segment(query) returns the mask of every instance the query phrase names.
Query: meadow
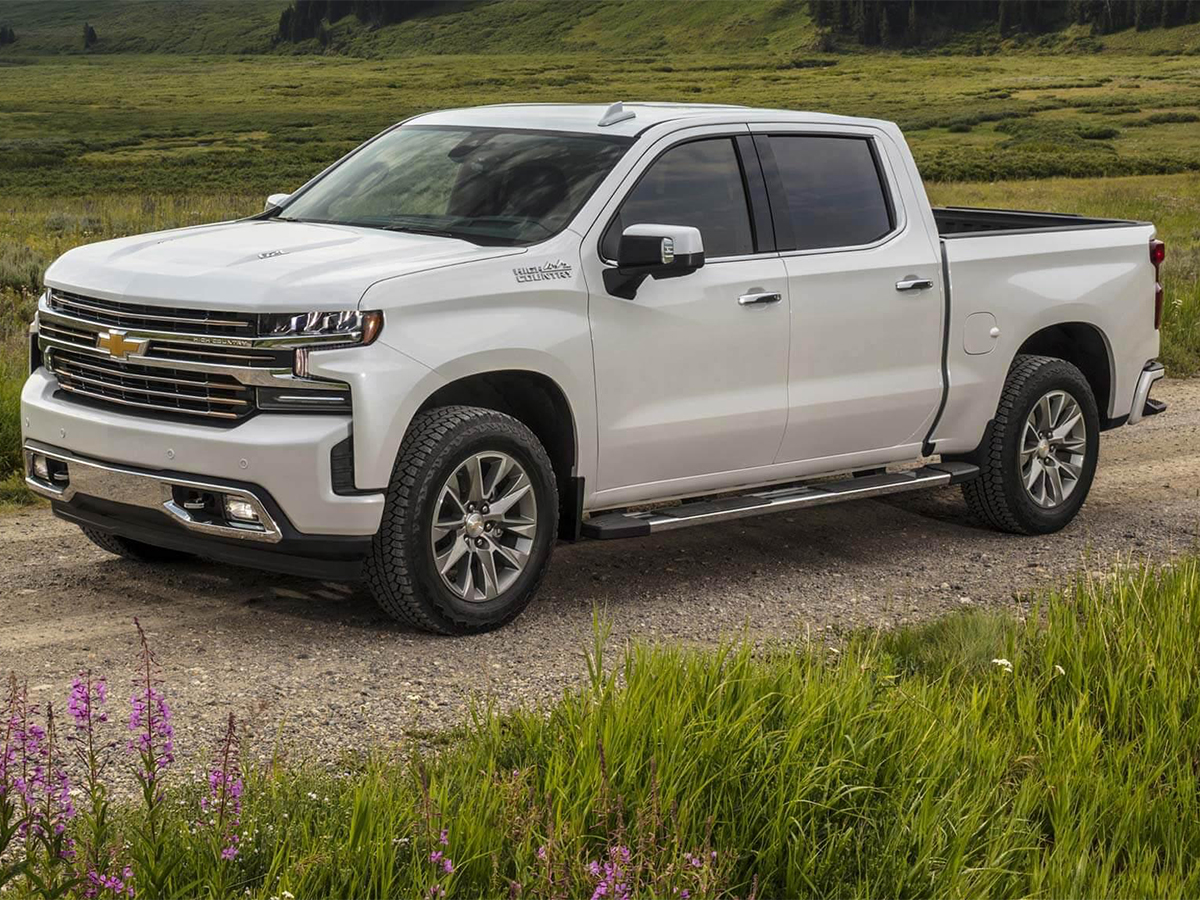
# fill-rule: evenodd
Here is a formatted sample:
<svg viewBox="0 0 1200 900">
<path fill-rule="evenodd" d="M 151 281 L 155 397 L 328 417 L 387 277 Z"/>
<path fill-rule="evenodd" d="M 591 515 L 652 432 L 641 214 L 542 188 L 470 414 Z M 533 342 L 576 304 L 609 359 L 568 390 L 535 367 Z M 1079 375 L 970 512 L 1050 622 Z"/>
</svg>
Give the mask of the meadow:
<svg viewBox="0 0 1200 900">
<path fill-rule="evenodd" d="M 15 896 L 100 896 L 315 897 L 518 897 L 1195 896 L 1200 888 L 1195 747 L 1200 743 L 1200 674 L 1193 662 L 1200 631 L 1200 561 L 1186 557 L 1163 569 L 1130 567 L 1087 577 L 1065 592 L 1025 600 L 1026 617 L 978 611 L 891 633 L 859 633 L 840 647 L 724 644 L 718 651 L 638 644 L 611 647 L 599 619 L 580 686 L 552 705 L 501 715 L 482 704 L 458 732 L 441 736 L 434 749 L 405 746 L 389 756 L 347 754 L 345 766 L 333 773 L 282 760 L 252 765 L 232 716 L 200 772 L 178 771 L 170 687 L 146 648 L 130 705 L 109 694 L 101 672 L 81 673 L 64 705 L 43 690 L 38 708 L 15 680 L 10 691 L 0 793 L 0 879 Z M 116 803 L 110 787 L 121 770 L 140 787 L 141 803 Z M 20 772 L 44 773 L 17 784 Z"/>
</svg>

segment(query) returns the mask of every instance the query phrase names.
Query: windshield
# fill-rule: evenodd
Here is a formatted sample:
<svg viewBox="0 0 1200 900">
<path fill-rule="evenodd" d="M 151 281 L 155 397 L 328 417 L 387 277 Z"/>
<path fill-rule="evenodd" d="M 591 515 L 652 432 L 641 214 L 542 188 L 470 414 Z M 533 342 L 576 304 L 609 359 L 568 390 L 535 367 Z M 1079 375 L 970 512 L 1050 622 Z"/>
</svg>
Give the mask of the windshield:
<svg viewBox="0 0 1200 900">
<path fill-rule="evenodd" d="M 400 127 L 374 140 L 284 206 L 277 219 L 341 224 L 444 235 L 478 243 L 524 245 L 544 240 L 563 229 L 630 144 L 628 139 L 574 134 L 420 125 Z"/>
</svg>

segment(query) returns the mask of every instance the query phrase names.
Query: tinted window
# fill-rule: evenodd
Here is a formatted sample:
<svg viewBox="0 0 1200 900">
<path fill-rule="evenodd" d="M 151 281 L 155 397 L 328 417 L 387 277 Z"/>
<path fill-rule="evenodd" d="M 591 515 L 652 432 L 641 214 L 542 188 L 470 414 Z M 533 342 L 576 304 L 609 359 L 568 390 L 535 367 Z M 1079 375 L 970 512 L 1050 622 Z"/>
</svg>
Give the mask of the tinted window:
<svg viewBox="0 0 1200 900">
<path fill-rule="evenodd" d="M 873 242 L 892 231 L 893 220 L 870 143 L 867 139 L 811 136 L 772 136 L 770 142 L 783 184 L 797 249 L 856 246 Z"/>
<path fill-rule="evenodd" d="M 625 200 L 603 239 L 602 252 L 607 259 L 616 259 L 622 229 L 635 224 L 661 224 L 694 226 L 701 230 L 706 258 L 718 258 L 754 253 L 748 206 L 737 156 L 732 139 L 722 138 L 685 143 L 669 150 L 652 164 Z"/>
<path fill-rule="evenodd" d="M 596 186 L 626 150 L 628 141 L 582 135 L 411 125 L 392 130 L 364 147 L 285 206 L 278 218 L 441 234 L 481 243 L 528 244 L 545 240 L 566 226 Z"/>
</svg>

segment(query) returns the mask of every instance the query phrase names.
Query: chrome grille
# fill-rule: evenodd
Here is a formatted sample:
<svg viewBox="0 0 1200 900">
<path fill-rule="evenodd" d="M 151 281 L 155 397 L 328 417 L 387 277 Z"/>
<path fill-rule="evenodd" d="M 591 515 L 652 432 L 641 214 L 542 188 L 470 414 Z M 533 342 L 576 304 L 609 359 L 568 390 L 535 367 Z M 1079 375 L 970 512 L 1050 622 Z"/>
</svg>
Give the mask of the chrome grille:
<svg viewBox="0 0 1200 900">
<path fill-rule="evenodd" d="M 308 377 L 297 348 L 314 347 L 323 340 L 308 336 L 302 340 L 260 332 L 266 325 L 253 313 L 231 313 L 152 306 L 93 298 L 53 289 L 40 299 L 37 319 L 38 345 L 43 360 L 67 395 L 162 414 L 185 416 L 211 424 L 240 420 L 261 411 L 349 411 L 349 386 L 342 382 Z M 340 335 L 330 335 L 323 342 L 331 345 L 345 340 Z"/>
<path fill-rule="evenodd" d="M 111 403 L 162 412 L 229 420 L 241 419 L 255 411 L 254 390 L 229 376 L 160 366 L 145 366 L 55 347 L 47 351 L 46 364 L 64 390 L 77 395 Z"/>
<path fill-rule="evenodd" d="M 48 299 L 50 309 L 80 319 L 118 328 L 143 329 L 191 334 L 254 337 L 257 331 L 257 317 L 252 314 L 151 306 L 141 304 L 92 298 L 58 290 L 51 290 Z"/>
</svg>

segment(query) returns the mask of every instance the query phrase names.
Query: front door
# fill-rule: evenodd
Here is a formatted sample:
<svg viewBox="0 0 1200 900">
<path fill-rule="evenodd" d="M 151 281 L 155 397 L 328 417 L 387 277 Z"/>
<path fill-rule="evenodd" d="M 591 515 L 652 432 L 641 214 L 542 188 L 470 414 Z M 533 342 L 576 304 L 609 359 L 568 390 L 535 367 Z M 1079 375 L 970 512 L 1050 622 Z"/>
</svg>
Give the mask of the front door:
<svg viewBox="0 0 1200 900">
<path fill-rule="evenodd" d="M 603 216 L 584 243 L 584 264 L 590 291 L 589 312 L 593 337 L 598 414 L 598 505 L 613 505 L 719 487 L 742 470 L 772 464 L 786 428 L 789 309 L 785 265 L 774 251 L 759 252 L 769 239 L 757 233 L 747 194 L 748 178 L 761 177 L 756 158 L 742 159 L 742 151 L 753 150 L 743 134 L 742 144 L 729 135 L 684 140 L 647 155 L 654 160 L 639 175 L 633 175 L 618 209 Z M 693 225 L 702 232 L 706 264 L 685 277 L 644 281 L 631 301 L 606 293 L 600 273 L 614 259 L 622 230 L 631 224 Z"/>
</svg>

